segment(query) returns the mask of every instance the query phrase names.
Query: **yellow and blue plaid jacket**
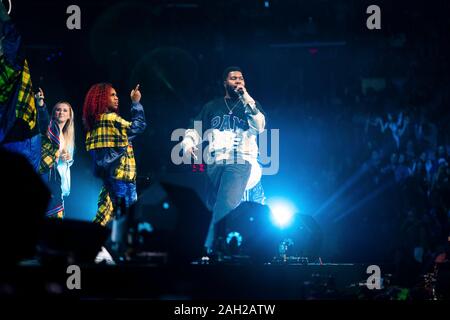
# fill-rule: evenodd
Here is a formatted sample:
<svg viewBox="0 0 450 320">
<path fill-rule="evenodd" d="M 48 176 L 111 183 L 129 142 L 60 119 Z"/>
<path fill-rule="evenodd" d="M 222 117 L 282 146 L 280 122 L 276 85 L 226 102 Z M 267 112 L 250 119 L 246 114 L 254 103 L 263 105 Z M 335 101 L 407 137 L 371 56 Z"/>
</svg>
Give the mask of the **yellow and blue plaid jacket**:
<svg viewBox="0 0 450 320">
<path fill-rule="evenodd" d="M 12 23 L 8 23 L 4 26 L 5 36 L 4 41 L 8 41 L 8 46 L 6 46 L 4 54 L 0 58 L 0 105 L 3 109 L 2 116 L 7 117 L 6 126 L 2 134 L 6 136 L 17 120 L 23 121 L 27 126 L 30 132 L 29 137 L 37 132 L 37 109 L 35 104 L 30 73 L 27 60 L 19 57 L 17 51 L 20 46 L 20 37 Z"/>
<path fill-rule="evenodd" d="M 60 132 L 59 127 L 55 121 L 51 121 L 46 134 L 42 134 L 41 156 L 41 160 L 39 169 L 39 173 L 43 174 L 48 172 L 53 169 L 59 156 L 60 139 L 59 138 Z"/>
<path fill-rule="evenodd" d="M 128 138 L 127 130 L 131 127 L 131 123 L 123 119 L 117 114 L 112 112 L 103 114 L 97 122 L 93 130 L 88 132 L 86 138 L 86 148 L 88 152 L 96 151 L 103 148 L 114 148 L 120 151 L 121 154 L 119 159 L 113 172 L 112 177 L 118 180 L 133 182 L 136 180 L 136 164 L 132 145 Z"/>
</svg>

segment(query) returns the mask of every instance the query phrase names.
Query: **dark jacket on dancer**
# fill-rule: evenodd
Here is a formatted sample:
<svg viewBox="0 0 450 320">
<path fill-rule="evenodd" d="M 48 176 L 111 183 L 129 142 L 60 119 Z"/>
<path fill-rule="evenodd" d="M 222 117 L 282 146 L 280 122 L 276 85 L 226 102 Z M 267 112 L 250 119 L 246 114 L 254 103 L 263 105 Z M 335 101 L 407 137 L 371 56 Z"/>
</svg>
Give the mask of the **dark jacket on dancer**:
<svg viewBox="0 0 450 320">
<path fill-rule="evenodd" d="M 39 124 L 41 135 L 42 146 L 41 151 L 41 160 L 39 168 L 39 172 L 51 191 L 52 197 L 45 216 L 49 217 L 64 218 L 64 197 L 68 196 L 70 192 L 70 167 L 74 162 L 73 158 L 74 150 L 68 150 L 70 154 L 70 161 L 64 161 L 59 158 L 60 154 L 60 136 L 62 133 L 59 126 L 56 121 L 50 119 L 46 104 L 41 107 L 38 106 Z"/>
<path fill-rule="evenodd" d="M 32 88 L 32 83 L 27 61 L 24 57 L 21 45 L 21 37 L 14 25 L 11 21 L 0 22 L 0 38 L 5 37 L 1 40 L 0 69 L 0 145 L 11 151 L 17 152 L 23 154 L 30 162 L 37 171 L 40 160 L 40 141 L 39 128 L 37 122 L 37 110 L 34 99 Z"/>
</svg>

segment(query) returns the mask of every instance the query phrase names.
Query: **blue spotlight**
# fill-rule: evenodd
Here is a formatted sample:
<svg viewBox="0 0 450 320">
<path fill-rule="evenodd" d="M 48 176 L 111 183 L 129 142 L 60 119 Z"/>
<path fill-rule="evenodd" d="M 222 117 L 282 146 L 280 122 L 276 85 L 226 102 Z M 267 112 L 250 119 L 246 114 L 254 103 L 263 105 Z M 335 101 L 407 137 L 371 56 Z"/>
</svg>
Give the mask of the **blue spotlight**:
<svg viewBox="0 0 450 320">
<path fill-rule="evenodd" d="M 294 205 L 289 202 L 285 200 L 278 199 L 274 200 L 268 199 L 268 205 L 271 210 L 271 219 L 272 223 L 280 228 L 284 228 L 290 226 L 293 221 L 294 213 L 297 211 Z"/>
<path fill-rule="evenodd" d="M 167 210 L 171 207 L 170 206 L 168 202 L 164 202 L 163 205 L 163 209 Z"/>
</svg>

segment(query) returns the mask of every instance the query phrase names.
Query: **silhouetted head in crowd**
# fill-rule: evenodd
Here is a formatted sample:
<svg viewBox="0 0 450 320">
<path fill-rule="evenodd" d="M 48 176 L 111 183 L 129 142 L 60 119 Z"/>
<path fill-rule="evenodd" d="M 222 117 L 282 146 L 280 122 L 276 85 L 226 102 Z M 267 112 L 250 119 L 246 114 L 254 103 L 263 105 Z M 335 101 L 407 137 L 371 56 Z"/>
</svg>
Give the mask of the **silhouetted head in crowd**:
<svg viewBox="0 0 450 320">
<path fill-rule="evenodd" d="M 446 148 L 442 145 L 438 147 L 438 157 L 441 158 L 445 158 L 446 156 Z"/>
<path fill-rule="evenodd" d="M 427 159 L 433 161 L 436 160 L 436 152 L 432 150 L 431 149 L 428 153 L 427 157 L 429 158 Z"/>
<path fill-rule="evenodd" d="M 440 158 L 438 161 L 439 168 L 440 167 L 447 167 L 448 165 L 448 163 L 445 158 Z"/>
<path fill-rule="evenodd" d="M 408 140 L 406 145 L 406 149 L 408 153 L 413 154 L 415 153 L 415 146 L 413 141 L 412 140 Z"/>
<path fill-rule="evenodd" d="M 21 155 L 7 151 L 0 147 L 0 168 L 8 168 L 2 172 L 2 183 L 4 187 L 0 195 L 0 201 L 2 208 L 2 220 L 0 234 L 0 251 L 2 255 L 3 265 L 13 265 L 24 259 L 34 257 L 38 237 L 50 197 L 50 193 L 41 178 L 34 170 L 30 163 Z"/>
<path fill-rule="evenodd" d="M 393 121 L 393 117 L 391 113 L 389 113 L 388 112 L 387 117 L 389 121 Z"/>
<path fill-rule="evenodd" d="M 438 162 L 437 177 L 437 181 L 435 181 L 439 184 L 448 183 L 449 176 L 448 175 L 448 163 L 444 160 L 446 159 L 442 159 Z"/>
<path fill-rule="evenodd" d="M 398 157 L 396 153 L 395 152 L 391 154 L 390 161 L 392 165 L 396 165 L 398 162 Z"/>
<path fill-rule="evenodd" d="M 379 164 L 381 160 L 381 156 L 379 151 L 377 150 L 373 150 L 371 154 L 371 158 L 374 164 Z"/>
<path fill-rule="evenodd" d="M 417 168 L 416 172 L 419 173 L 423 172 L 421 171 L 424 170 L 424 165 L 422 161 L 418 161 L 416 165 L 417 167 L 415 168 Z"/>
<path fill-rule="evenodd" d="M 427 156 L 426 152 L 422 152 L 420 155 L 420 159 L 422 162 L 426 162 L 427 158 Z"/>
</svg>

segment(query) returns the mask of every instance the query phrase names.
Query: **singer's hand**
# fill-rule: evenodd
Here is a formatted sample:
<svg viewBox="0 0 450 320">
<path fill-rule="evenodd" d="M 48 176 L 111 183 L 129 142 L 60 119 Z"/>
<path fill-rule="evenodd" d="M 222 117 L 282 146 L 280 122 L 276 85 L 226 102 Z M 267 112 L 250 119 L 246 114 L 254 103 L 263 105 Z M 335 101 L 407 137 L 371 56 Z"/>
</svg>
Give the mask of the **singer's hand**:
<svg viewBox="0 0 450 320">
<path fill-rule="evenodd" d="M 248 94 L 246 89 L 244 85 L 240 84 L 239 84 L 234 88 L 235 92 L 239 95 L 243 95 L 242 96 L 246 94 Z"/>
<path fill-rule="evenodd" d="M 35 98 L 39 106 L 42 107 L 44 104 L 44 100 L 45 98 L 43 90 L 40 87 L 39 89 L 39 93 L 38 91 L 35 95 Z"/>
<path fill-rule="evenodd" d="M 236 86 L 235 91 L 239 96 L 243 103 L 250 106 L 252 110 L 252 113 L 254 114 L 256 113 L 255 106 L 256 108 L 256 103 L 254 99 L 250 96 L 248 92 L 244 86 L 240 84 Z"/>
</svg>

